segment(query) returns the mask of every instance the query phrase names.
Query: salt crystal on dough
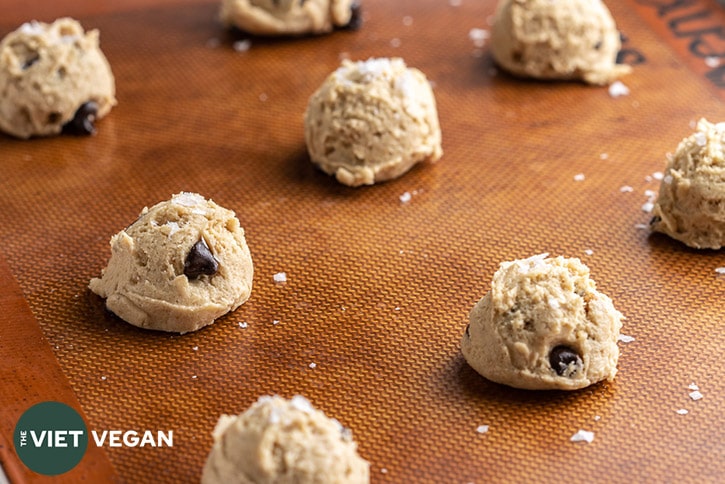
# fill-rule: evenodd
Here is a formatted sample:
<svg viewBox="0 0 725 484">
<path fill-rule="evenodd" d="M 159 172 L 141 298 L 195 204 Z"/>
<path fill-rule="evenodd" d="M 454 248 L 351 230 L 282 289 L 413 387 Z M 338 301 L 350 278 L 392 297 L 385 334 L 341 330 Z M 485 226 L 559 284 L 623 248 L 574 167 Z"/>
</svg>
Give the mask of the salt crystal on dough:
<svg viewBox="0 0 725 484">
<path fill-rule="evenodd" d="M 285 272 L 280 272 L 275 274 L 274 273 L 273 278 L 274 282 L 279 283 L 283 283 L 287 281 L 287 277 Z"/>
<path fill-rule="evenodd" d="M 299 395 L 295 395 L 290 401 L 291 406 L 300 411 L 307 413 L 311 413 L 313 410 L 311 403 L 304 397 Z"/>
</svg>

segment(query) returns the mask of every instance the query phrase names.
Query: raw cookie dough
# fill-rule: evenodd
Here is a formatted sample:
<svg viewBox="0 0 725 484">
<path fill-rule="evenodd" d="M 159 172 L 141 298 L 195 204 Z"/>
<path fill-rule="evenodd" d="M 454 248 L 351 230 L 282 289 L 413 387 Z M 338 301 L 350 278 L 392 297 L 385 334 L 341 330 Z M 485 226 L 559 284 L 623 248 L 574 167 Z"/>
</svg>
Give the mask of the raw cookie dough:
<svg viewBox="0 0 725 484">
<path fill-rule="evenodd" d="M 91 279 L 89 288 L 105 299 L 107 308 L 129 323 L 143 328 L 182 333 L 193 331 L 210 324 L 217 318 L 237 308 L 249 298 L 252 288 L 253 268 L 251 256 L 240 224 L 234 213 L 195 193 L 182 192 L 165 201 L 144 209 L 133 224 L 112 237 L 111 242 L 112 255 L 100 278 Z"/>
<path fill-rule="evenodd" d="M 434 96 L 430 84 L 422 72 L 414 68 L 408 68 L 401 58 L 373 58 L 366 61 L 352 62 L 344 59 L 341 67 L 331 74 L 311 97 L 305 115 L 305 136 L 310 159 L 326 173 L 335 175 L 338 181 L 349 186 L 369 185 L 398 177 L 406 172 L 417 163 L 425 161 L 435 162 L 442 156 L 441 135 Z"/>
<path fill-rule="evenodd" d="M 350 430 L 345 428 L 336 420 L 326 417 L 323 412 L 315 409 L 305 397 L 295 396 L 290 401 L 277 396 L 264 396 L 239 416 L 222 415 L 213 431 L 214 443 L 203 470 L 201 484 L 271 483 L 308 484 L 349 484 L 369 482 L 369 464 L 358 455 Z"/>
<path fill-rule="evenodd" d="M 616 58 L 621 46 L 620 36 L 610 12 L 601 0 L 500 0 L 495 13 L 491 36 L 491 47 L 494 60 L 504 69 L 515 75 L 543 79 L 579 79 L 591 84 L 604 85 L 631 71 L 629 66 L 616 64 Z"/>
<path fill-rule="evenodd" d="M 228 26 L 234 26 L 246 32 L 256 35 L 283 35 L 318 34 L 330 32 L 335 28 L 341 28 L 346 27 L 357 28 L 359 21 L 359 4 L 357 0 L 222 0 L 220 15 L 222 23 Z"/>
<path fill-rule="evenodd" d="M 682 141 L 673 156 L 669 157 L 664 177 L 660 186 L 659 195 L 654 207 L 651 226 L 654 231 L 662 232 L 694 248 L 701 249 L 721 249 L 725 244 L 725 123 L 713 124 L 702 118 L 698 123 L 696 132 Z"/>
<path fill-rule="evenodd" d="M 610 298 L 596 290 L 595 282 L 589 278 L 589 269 L 576 258 L 548 258 L 548 254 L 541 254 L 527 259 L 504 262 L 494 275 L 490 290 L 474 307 L 470 314 L 470 323 L 461 339 L 462 352 L 469 365 L 489 380 L 514 387 L 526 389 L 555 389 L 572 390 L 582 388 L 605 379 L 614 380 L 619 352 L 617 345 L 622 316 L 614 307 Z"/>
<path fill-rule="evenodd" d="M 99 47 L 99 34 L 96 29 L 85 33 L 78 22 L 69 18 L 61 18 L 50 24 L 33 21 L 25 24 L 6 36 L 0 43 L 0 130 L 17 137 L 26 139 L 35 136 L 45 136 L 59 134 L 63 129 L 78 134 L 91 134 L 95 132 L 94 121 L 106 115 L 116 103 L 114 78 L 109 65 Z"/>
</svg>

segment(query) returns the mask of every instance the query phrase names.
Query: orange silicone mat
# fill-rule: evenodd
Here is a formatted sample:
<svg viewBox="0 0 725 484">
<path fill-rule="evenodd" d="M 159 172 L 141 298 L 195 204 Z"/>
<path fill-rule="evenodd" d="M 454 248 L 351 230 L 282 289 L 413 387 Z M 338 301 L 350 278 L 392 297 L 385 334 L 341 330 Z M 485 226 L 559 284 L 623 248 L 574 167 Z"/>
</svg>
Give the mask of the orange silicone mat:
<svg viewBox="0 0 725 484">
<path fill-rule="evenodd" d="M 364 0 L 362 29 L 302 39 L 252 39 L 249 51 L 236 52 L 232 44 L 245 36 L 225 32 L 217 20 L 217 2 L 192 2 L 77 16 L 86 28 L 96 28 L 116 78 L 118 104 L 91 138 L 60 137 L 22 141 L 0 136 L 0 249 L 35 318 L 46 340 L 86 416 L 89 429 L 174 430 L 174 448 L 103 448 L 123 482 L 198 482 L 218 415 L 243 411 L 262 394 L 305 395 L 314 405 L 352 429 L 362 456 L 370 461 L 372 482 L 717 482 L 725 474 L 723 336 L 725 277 L 714 270 L 725 265 L 723 251 L 696 251 L 641 227 L 651 217 L 641 209 L 665 164 L 665 155 L 692 131 L 696 119 L 725 120 L 722 90 L 705 72 L 717 71 L 717 35 L 701 34 L 714 51 L 700 59 L 668 24 L 704 9 L 719 23 L 724 14 L 715 2 L 701 1 L 663 11 L 666 0 L 613 0 L 607 3 L 625 36 L 625 59 L 638 62 L 623 80 L 631 94 L 614 99 L 605 87 L 514 79 L 494 69 L 487 46 L 477 47 L 469 36 L 471 29 L 488 29 L 494 1 Z M 499 262 L 546 252 L 581 258 L 626 319 L 622 332 L 636 339 L 621 346 L 617 380 L 574 392 L 526 392 L 489 383 L 467 366 L 458 347 L 471 307 L 486 291 Z M 134 220 L 140 210 L 182 191 L 195 191 L 238 213 L 256 266 L 251 300 L 206 329 L 182 336 L 138 330 L 105 311 L 103 302 L 86 288 L 109 259 L 109 238 Z M 312 168 L 305 150 L 302 117 L 308 98 L 343 57 L 363 59 L 395 55 L 423 71 L 435 86 L 445 154 L 439 163 L 417 167 L 398 180 L 353 190 Z M 9 363 L 22 348 L 9 343 L 14 321 L 0 327 L 0 356 Z M 596 433 L 592 444 L 569 442 L 580 428 Z M 690 383 L 697 384 L 705 398 L 695 402 L 688 397 Z M 0 19 L 2 36 L 18 26 Z M 287 272 L 286 284 L 272 281 L 276 272 Z"/>
</svg>

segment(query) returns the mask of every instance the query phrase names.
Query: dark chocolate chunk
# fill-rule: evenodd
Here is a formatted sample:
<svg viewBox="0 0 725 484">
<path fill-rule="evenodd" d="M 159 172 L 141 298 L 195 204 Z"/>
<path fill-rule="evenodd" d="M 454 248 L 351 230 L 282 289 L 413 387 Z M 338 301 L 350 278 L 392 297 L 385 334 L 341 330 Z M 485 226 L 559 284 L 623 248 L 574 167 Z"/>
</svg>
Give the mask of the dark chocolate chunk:
<svg viewBox="0 0 725 484">
<path fill-rule="evenodd" d="M 362 19 L 361 6 L 360 1 L 354 1 L 351 5 L 351 16 L 348 24 L 341 28 L 351 30 L 357 30 L 361 27 L 362 23 Z"/>
<path fill-rule="evenodd" d="M 650 219 L 649 224 L 652 225 L 653 225 L 660 222 L 661 221 L 661 217 L 658 216 L 654 216 Z"/>
<path fill-rule="evenodd" d="M 98 112 L 98 104 L 93 101 L 88 101 L 80 106 L 76 112 L 72 120 L 67 123 L 63 126 L 63 132 L 65 133 L 77 135 L 90 135 L 95 134 L 96 131 L 94 123 Z"/>
<path fill-rule="evenodd" d="M 218 263 L 202 237 L 198 242 L 193 245 L 184 262 L 184 274 L 190 279 L 196 279 L 202 275 L 206 275 L 210 276 L 215 274 L 218 270 Z"/>
<path fill-rule="evenodd" d="M 36 63 L 39 59 L 39 55 L 36 53 L 32 53 L 25 59 L 22 65 L 22 70 L 26 70 Z"/>
<path fill-rule="evenodd" d="M 465 330 L 465 333 L 466 337 L 470 338 L 471 337 L 470 332 L 470 324 L 468 324 Z"/>
<path fill-rule="evenodd" d="M 568 373 L 567 377 L 575 372 L 567 372 L 569 365 L 573 363 L 578 367 L 582 367 L 582 360 L 575 350 L 563 345 L 559 345 L 552 349 L 549 356 L 549 362 L 552 369 L 560 376 Z"/>
</svg>

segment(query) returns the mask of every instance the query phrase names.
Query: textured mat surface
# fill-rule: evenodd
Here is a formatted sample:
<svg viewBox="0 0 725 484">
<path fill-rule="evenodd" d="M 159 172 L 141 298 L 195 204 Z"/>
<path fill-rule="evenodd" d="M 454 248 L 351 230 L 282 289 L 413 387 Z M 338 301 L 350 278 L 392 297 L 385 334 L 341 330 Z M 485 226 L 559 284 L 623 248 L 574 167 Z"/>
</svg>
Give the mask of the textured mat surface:
<svg viewBox="0 0 725 484">
<path fill-rule="evenodd" d="M 240 412 L 263 394 L 302 395 L 352 429 L 362 455 L 371 462 L 373 482 L 634 481 L 713 482 L 725 474 L 723 436 L 725 278 L 714 270 L 725 265 L 724 252 L 693 250 L 637 227 L 650 219 L 642 209 L 670 153 L 700 117 L 725 121 L 725 110 L 717 88 L 653 30 L 643 26 L 641 15 L 665 21 L 650 2 L 608 2 L 626 41 L 628 58 L 639 62 L 624 81 L 632 93 L 615 99 L 603 88 L 517 80 L 495 71 L 486 46 L 478 49 L 468 36 L 472 28 L 486 28 L 495 2 L 397 1 L 365 0 L 363 29 L 324 37 L 289 40 L 254 39 L 248 52 L 235 52 L 233 42 L 242 38 L 224 32 L 216 21 L 216 3 L 187 4 L 80 17 L 86 27 L 101 29 L 101 43 L 116 76 L 119 103 L 92 138 L 63 137 L 25 141 L 0 137 L 0 248 L 92 429 L 174 429 L 174 448 L 105 448 L 110 461 L 125 482 L 198 482 L 218 414 Z M 621 346 L 618 379 L 577 392 L 525 392 L 488 383 L 465 364 L 458 346 L 472 305 L 485 293 L 499 262 L 543 252 L 582 258 L 598 284 L 627 318 L 622 332 L 636 340 Z M 140 210 L 183 190 L 198 192 L 235 211 L 246 231 L 255 266 L 254 290 L 248 303 L 199 332 L 178 336 L 138 330 L 105 311 L 103 301 L 86 289 L 108 260 L 110 237 L 135 219 Z M 434 84 L 443 134 L 444 157 L 437 164 L 417 167 L 401 179 L 372 187 L 349 189 L 311 167 L 304 146 L 302 117 L 308 97 L 344 57 L 399 56 L 425 73 Z M 580 428 L 596 432 L 592 444 L 568 441 Z M 688 397 L 690 383 L 697 383 L 705 398 L 695 402 Z M 275 284 L 273 274 L 286 271 L 288 282 Z M 4 342 L 2 358 L 11 358 L 15 349 Z M 405 191 L 413 196 L 407 204 L 399 200 Z M 0 24 L 3 35 L 17 26 Z"/>
</svg>

